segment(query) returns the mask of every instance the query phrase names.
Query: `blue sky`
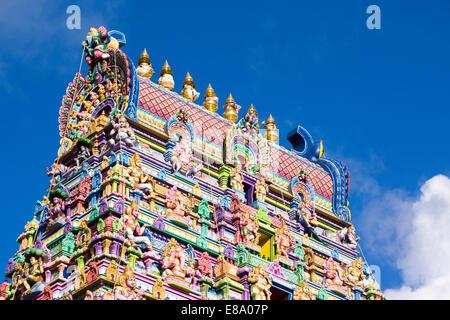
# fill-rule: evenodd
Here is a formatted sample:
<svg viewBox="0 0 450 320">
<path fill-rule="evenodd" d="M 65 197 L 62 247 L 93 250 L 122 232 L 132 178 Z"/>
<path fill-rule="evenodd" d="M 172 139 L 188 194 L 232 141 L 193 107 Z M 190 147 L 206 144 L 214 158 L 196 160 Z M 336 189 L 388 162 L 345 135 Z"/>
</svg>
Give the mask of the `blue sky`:
<svg viewBox="0 0 450 320">
<path fill-rule="evenodd" d="M 350 206 L 354 223 L 362 238 L 361 243 L 368 261 L 382 268 L 381 283 L 384 289 L 408 286 L 414 290 L 424 285 L 423 280 L 412 279 L 402 261 L 410 261 L 413 242 L 405 239 L 414 233 L 415 219 L 431 213 L 420 205 L 430 190 L 442 191 L 450 174 L 448 134 L 450 115 L 450 2 L 446 1 L 278 1 L 176 2 L 147 1 L 143 4 L 131 1 L 60 1 L 56 4 L 50 1 L 15 1 L 0 7 L 0 101 L 3 112 L 1 131 L 3 139 L 3 155 L 0 159 L 4 181 L 1 185 L 2 221 L 0 228 L 0 268 L 19 249 L 15 240 L 32 216 L 36 200 L 41 200 L 49 183 L 45 168 L 53 162 L 59 145 L 58 112 L 66 87 L 78 70 L 82 51 L 81 44 L 90 26 L 123 31 L 128 39 L 124 50 L 136 63 L 143 48 L 147 48 L 154 69 L 158 73 L 166 58 L 174 71 L 175 91 L 179 92 L 187 70 L 192 75 L 202 96 L 210 82 L 223 105 L 229 91 L 245 110 L 253 102 L 262 120 L 272 113 L 280 129 L 280 144 L 290 147 L 284 136 L 299 123 L 317 139 L 323 139 L 326 156 L 345 161 L 350 170 Z M 366 28 L 367 6 L 377 4 L 381 10 L 381 30 L 370 30 Z M 81 7 L 81 30 L 68 30 L 66 9 L 71 3 Z"/>
</svg>

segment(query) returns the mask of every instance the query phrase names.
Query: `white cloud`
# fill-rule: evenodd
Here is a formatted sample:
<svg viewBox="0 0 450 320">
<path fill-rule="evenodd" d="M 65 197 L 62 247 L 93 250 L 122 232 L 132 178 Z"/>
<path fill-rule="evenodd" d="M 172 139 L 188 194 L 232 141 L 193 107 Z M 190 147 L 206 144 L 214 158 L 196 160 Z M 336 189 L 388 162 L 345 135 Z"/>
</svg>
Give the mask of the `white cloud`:
<svg viewBox="0 0 450 320">
<path fill-rule="evenodd" d="M 450 240 L 450 183 L 450 179 L 444 175 L 437 175 L 424 183 L 420 188 L 421 194 L 416 200 L 403 199 L 399 194 L 385 195 L 384 199 L 391 199 L 386 203 L 381 205 L 381 209 L 387 209 L 391 218 L 388 222 L 383 218 L 379 234 L 383 232 L 383 226 L 390 232 L 385 239 L 393 240 L 393 242 L 385 243 L 395 251 L 386 253 L 395 258 L 396 264 L 402 273 L 403 283 L 400 288 L 394 288 L 383 290 L 388 299 L 450 299 Z M 387 217 L 386 212 L 382 215 Z"/>
</svg>

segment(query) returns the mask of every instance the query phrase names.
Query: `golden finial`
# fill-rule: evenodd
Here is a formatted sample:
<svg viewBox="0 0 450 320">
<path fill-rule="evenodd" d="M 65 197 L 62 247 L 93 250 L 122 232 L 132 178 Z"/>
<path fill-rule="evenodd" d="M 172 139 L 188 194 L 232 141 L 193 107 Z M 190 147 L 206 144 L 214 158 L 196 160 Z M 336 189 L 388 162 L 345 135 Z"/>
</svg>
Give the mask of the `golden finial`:
<svg viewBox="0 0 450 320">
<path fill-rule="evenodd" d="M 250 114 L 256 114 L 254 115 L 258 116 L 258 114 L 255 107 L 254 108 L 253 104 L 251 104 L 250 108 L 249 108 L 247 113 Z"/>
<path fill-rule="evenodd" d="M 274 119 L 272 115 L 270 113 L 269 117 L 265 123 L 263 120 L 262 124 L 266 130 L 266 139 L 273 142 L 278 142 L 278 138 L 279 138 L 277 126 Z"/>
<path fill-rule="evenodd" d="M 235 102 L 233 98 L 231 93 L 230 93 L 226 101 L 228 103 L 234 103 Z"/>
<path fill-rule="evenodd" d="M 240 106 L 236 104 L 231 94 L 230 92 L 225 104 L 224 103 L 223 107 L 225 110 L 224 114 L 223 112 L 223 117 L 228 120 L 230 120 L 234 122 L 238 119 L 238 112 L 240 108 Z"/>
<path fill-rule="evenodd" d="M 151 64 L 151 61 L 147 52 L 145 48 L 141 55 L 138 61 L 139 66 L 136 70 L 139 76 L 146 78 L 150 78 L 154 73 L 154 69 L 153 71 Z"/>
<path fill-rule="evenodd" d="M 187 72 L 184 83 L 183 84 L 183 88 L 181 92 L 181 96 L 182 96 L 186 99 L 191 101 L 195 101 L 199 96 L 199 91 L 198 93 L 195 89 L 195 84 L 191 75 Z"/>
<path fill-rule="evenodd" d="M 208 110 L 212 112 L 215 112 L 218 108 L 218 99 L 210 83 L 209 85 L 204 96 L 205 100 L 203 104 L 204 107 Z"/>
<path fill-rule="evenodd" d="M 175 84 L 173 78 L 173 73 L 170 67 L 170 66 L 166 60 L 160 72 L 160 77 L 158 80 L 158 84 L 168 90 L 172 90 L 174 88 Z"/>
<path fill-rule="evenodd" d="M 164 76 L 162 75 L 167 74 L 173 75 L 173 73 L 167 60 L 165 60 L 165 64 L 163 66 L 161 71 L 160 72 L 160 76 Z"/>
<path fill-rule="evenodd" d="M 194 88 L 195 88 L 195 84 L 192 77 L 189 72 L 187 72 L 184 83 L 183 84 L 183 88 L 186 85 L 190 85 Z"/>
</svg>

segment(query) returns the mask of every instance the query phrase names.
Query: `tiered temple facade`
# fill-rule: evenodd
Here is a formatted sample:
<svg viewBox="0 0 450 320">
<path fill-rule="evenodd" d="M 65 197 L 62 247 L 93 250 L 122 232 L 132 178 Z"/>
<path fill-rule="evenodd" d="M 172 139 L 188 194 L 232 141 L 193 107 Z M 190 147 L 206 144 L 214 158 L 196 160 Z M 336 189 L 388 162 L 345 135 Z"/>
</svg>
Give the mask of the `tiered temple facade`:
<svg viewBox="0 0 450 320">
<path fill-rule="evenodd" d="M 37 201 L 34 216 L 17 240 L 21 247 L 7 265 L 5 282 L 0 286 L 0 299 L 73 300 L 185 299 L 238 300 L 382 299 L 383 295 L 369 274 L 368 266 L 361 258 L 348 204 L 349 173 L 344 165 L 323 155 L 322 141 L 315 141 L 301 125 L 286 136 L 293 146 L 289 151 L 278 144 L 278 131 L 273 116 L 261 123 L 256 108 L 251 106 L 245 114 L 239 115 L 240 107 L 230 95 L 223 105 L 224 115 L 218 114 L 219 102 L 210 84 L 200 105 L 195 103 L 200 95 L 191 76 L 187 74 L 180 94 L 174 92 L 173 72 L 166 60 L 156 83 L 151 80 L 154 72 L 146 50 L 141 54 L 137 69 L 121 48 L 125 43 L 123 33 L 92 28 L 82 45 L 88 68 L 86 76 L 77 73 L 68 87 L 59 112 L 61 143 L 57 158 L 48 172 L 51 179 L 42 201 Z"/>
</svg>

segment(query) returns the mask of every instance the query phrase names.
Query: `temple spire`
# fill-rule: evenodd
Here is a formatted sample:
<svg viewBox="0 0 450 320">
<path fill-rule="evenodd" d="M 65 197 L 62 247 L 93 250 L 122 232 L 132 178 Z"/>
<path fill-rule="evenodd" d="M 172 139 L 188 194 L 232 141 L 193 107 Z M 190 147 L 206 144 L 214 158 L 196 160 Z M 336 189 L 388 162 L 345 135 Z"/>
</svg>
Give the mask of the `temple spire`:
<svg viewBox="0 0 450 320">
<path fill-rule="evenodd" d="M 158 80 L 158 84 L 168 90 L 173 90 L 173 89 L 175 85 L 173 77 L 173 73 L 166 59 L 161 71 L 160 72 L 160 77 Z"/>
<path fill-rule="evenodd" d="M 136 70 L 139 76 L 146 78 L 150 78 L 154 73 L 154 71 L 152 68 L 150 59 L 146 49 L 144 47 L 144 49 L 138 61 L 139 66 Z"/>
<path fill-rule="evenodd" d="M 231 93 L 230 93 L 226 101 L 226 102 L 223 106 L 223 107 L 225 110 L 224 114 L 223 112 L 223 117 L 228 120 L 230 120 L 234 122 L 237 121 L 238 117 L 238 112 L 240 108 L 240 106 L 236 104 L 233 98 Z"/>
<path fill-rule="evenodd" d="M 215 93 L 213 88 L 212 87 L 210 83 L 209 85 L 204 96 L 205 102 L 204 100 L 203 106 L 208 110 L 212 112 L 215 112 L 218 108 L 218 98 Z"/>
</svg>

